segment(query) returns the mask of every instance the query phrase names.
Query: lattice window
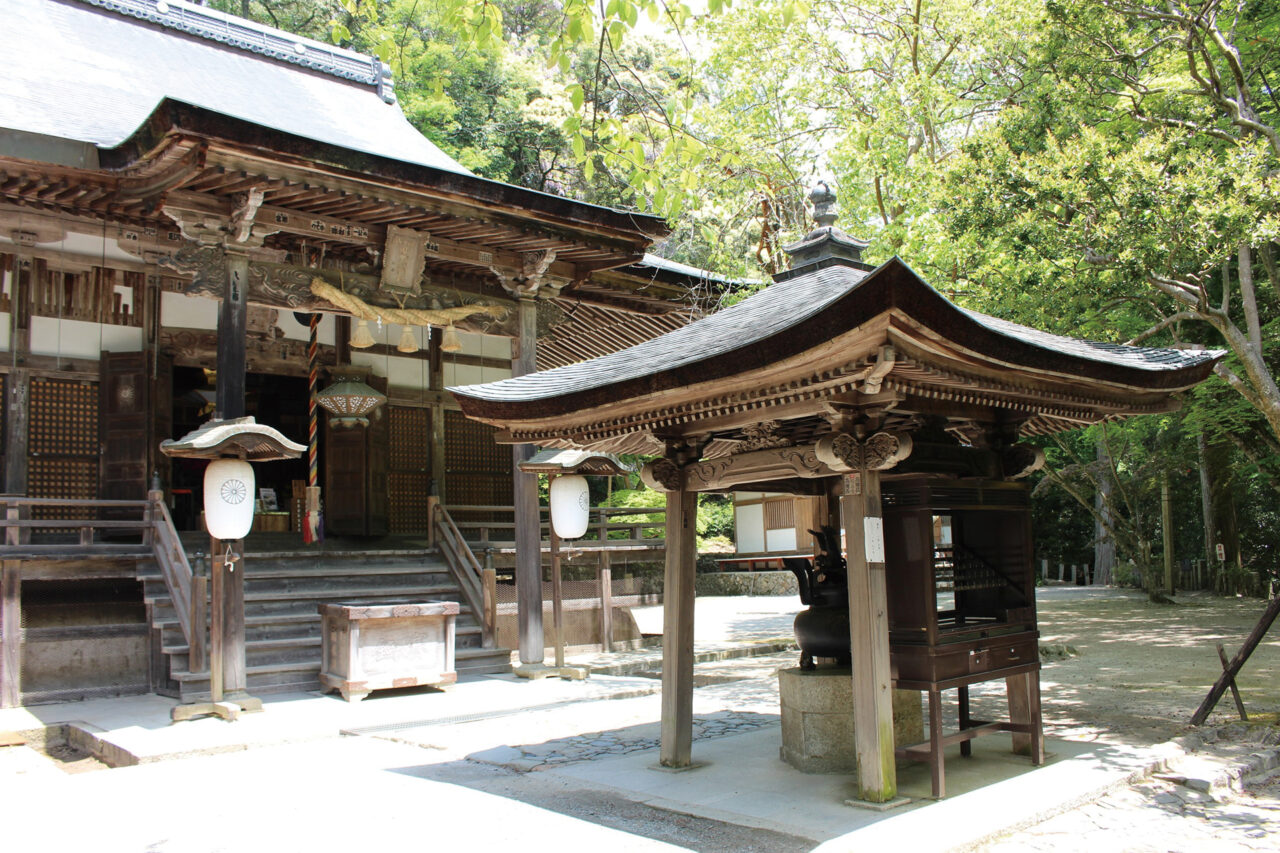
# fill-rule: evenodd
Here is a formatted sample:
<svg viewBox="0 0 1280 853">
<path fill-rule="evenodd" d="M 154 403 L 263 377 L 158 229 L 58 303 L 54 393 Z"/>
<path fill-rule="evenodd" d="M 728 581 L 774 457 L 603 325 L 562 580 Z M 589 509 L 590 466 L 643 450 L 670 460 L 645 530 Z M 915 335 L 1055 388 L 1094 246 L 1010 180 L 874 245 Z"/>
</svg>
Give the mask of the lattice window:
<svg viewBox="0 0 1280 853">
<path fill-rule="evenodd" d="M 795 528 L 795 508 L 796 500 L 789 496 L 779 500 L 768 500 L 764 502 L 764 514 L 765 522 L 764 526 L 766 530 L 786 529 Z"/>
<path fill-rule="evenodd" d="M 99 461 L 99 419 L 98 388 L 96 383 L 67 380 L 33 378 L 30 382 L 28 452 L 28 494 L 33 497 L 51 497 L 73 499 L 93 499 L 97 497 Z M 86 517 L 87 509 L 78 513 L 57 507 L 41 508 L 33 508 L 33 517 Z"/>
<path fill-rule="evenodd" d="M 425 471 L 429 470 L 429 456 L 428 410 L 419 408 L 397 407 L 388 407 L 390 436 L 390 467 L 394 470 L 404 470 Z"/>
<path fill-rule="evenodd" d="M 458 412 L 448 411 L 445 418 L 446 504 L 478 506 L 509 506 L 513 503 L 512 453 L 509 446 L 497 444 L 494 440 L 495 428 L 468 419 Z"/>
<path fill-rule="evenodd" d="M 430 489 L 430 455 L 427 409 L 403 407 L 388 407 L 390 441 L 388 482 L 389 498 L 389 531 L 394 534 L 423 534 L 429 529 L 428 498 Z"/>
<path fill-rule="evenodd" d="M 30 402 L 28 450 L 33 457 L 49 455 L 64 456 L 92 456 L 96 459 L 99 451 L 98 388 L 96 383 L 54 379 L 32 378 L 30 386 Z"/>
</svg>

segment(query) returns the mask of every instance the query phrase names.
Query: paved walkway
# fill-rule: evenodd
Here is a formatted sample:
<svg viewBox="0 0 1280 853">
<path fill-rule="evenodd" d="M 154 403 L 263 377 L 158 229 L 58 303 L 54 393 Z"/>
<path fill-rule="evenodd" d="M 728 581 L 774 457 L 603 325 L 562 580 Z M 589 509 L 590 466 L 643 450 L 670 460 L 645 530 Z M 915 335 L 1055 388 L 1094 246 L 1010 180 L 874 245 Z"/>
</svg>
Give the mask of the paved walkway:
<svg viewBox="0 0 1280 853">
<path fill-rule="evenodd" d="M 931 802 L 925 765 L 901 768 L 900 788 L 916 800 L 904 808 L 882 813 L 845 805 L 852 792 L 848 777 L 802 775 L 780 761 L 776 669 L 795 665 L 796 652 L 785 651 L 797 602 L 789 598 L 702 598 L 697 603 L 694 757 L 705 766 L 678 775 L 657 771 L 660 651 L 654 649 L 570 658 L 597 668 L 587 682 L 481 677 L 444 691 L 387 691 L 355 704 L 315 693 L 268 697 L 266 711 L 230 724 L 211 718 L 169 725 L 170 700 L 148 696 L 0 711 L 0 731 L 72 732 L 116 762 L 141 765 L 97 772 L 91 759 L 57 763 L 25 747 L 0 748 L 0 798 L 14 851 L 169 851 L 332 850 L 359 845 L 399 851 L 455 843 L 483 849 L 553 838 L 558 849 L 790 851 L 963 848 L 1073 850 L 1280 849 L 1276 728 L 1227 725 L 1210 730 L 1210 743 L 1197 738 L 1157 745 L 1049 740 L 1050 764 L 1034 770 L 996 737 L 975 741 L 973 761 L 948 760 L 948 799 Z M 660 621 L 660 608 L 642 608 L 635 613 L 640 623 Z M 1046 609 L 1072 591 L 1053 591 L 1042 601 Z"/>
</svg>

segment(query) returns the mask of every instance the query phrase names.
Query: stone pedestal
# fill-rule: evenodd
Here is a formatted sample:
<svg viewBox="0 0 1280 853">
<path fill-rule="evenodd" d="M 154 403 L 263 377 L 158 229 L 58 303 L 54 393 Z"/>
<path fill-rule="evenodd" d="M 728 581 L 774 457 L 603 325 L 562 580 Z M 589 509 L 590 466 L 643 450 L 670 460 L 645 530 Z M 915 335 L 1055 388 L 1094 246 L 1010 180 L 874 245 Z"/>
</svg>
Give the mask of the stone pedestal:
<svg viewBox="0 0 1280 853">
<path fill-rule="evenodd" d="M 808 671 L 794 668 L 779 670 L 782 738 L 780 758 L 805 773 L 852 773 L 856 771 L 851 673 L 849 669 L 832 667 Z M 918 691 L 896 690 L 892 699 L 895 744 L 912 744 L 924 740 L 921 695 Z"/>
</svg>

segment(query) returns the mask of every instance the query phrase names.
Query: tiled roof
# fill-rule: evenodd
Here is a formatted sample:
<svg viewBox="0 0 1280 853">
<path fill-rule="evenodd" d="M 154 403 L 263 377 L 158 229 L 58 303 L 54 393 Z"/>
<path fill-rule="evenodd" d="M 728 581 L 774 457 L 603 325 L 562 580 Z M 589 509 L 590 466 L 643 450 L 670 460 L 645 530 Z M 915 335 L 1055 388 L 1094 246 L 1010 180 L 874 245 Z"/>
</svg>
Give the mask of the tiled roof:
<svg viewBox="0 0 1280 853">
<path fill-rule="evenodd" d="M 177 0 L 6 0 L 4 11 L 10 33 L 0 67 L 0 128 L 112 148 L 130 137 L 166 98 L 314 141 L 405 162 L 463 174 L 471 174 L 410 125 L 391 95 L 383 66 L 376 59 L 288 34 Z"/>
<path fill-rule="evenodd" d="M 1063 373 L 1098 374 L 1088 363 L 1127 374 L 1116 381 L 1131 380 L 1164 388 L 1158 376 L 1216 361 L 1222 351 L 1158 349 L 1078 340 L 1047 333 L 957 307 L 917 276 L 896 257 L 870 272 L 840 262 L 781 280 L 733 306 L 664 335 L 589 361 L 491 383 L 449 389 L 461 397 L 502 404 L 515 404 L 561 398 L 626 382 L 653 392 L 673 385 L 657 377 L 670 374 L 711 378 L 736 372 L 735 363 L 746 369 L 757 361 L 767 341 L 788 341 L 787 352 L 794 353 L 819 344 L 844 331 L 851 330 L 887 309 L 898 308 L 954 340 L 991 348 L 983 351 L 1006 362 Z M 822 340 L 796 340 L 798 326 L 811 318 L 821 318 Z M 701 374 L 698 366 L 717 360 L 717 370 Z M 1130 370 L 1151 376 L 1150 381 L 1134 377 Z"/>
</svg>

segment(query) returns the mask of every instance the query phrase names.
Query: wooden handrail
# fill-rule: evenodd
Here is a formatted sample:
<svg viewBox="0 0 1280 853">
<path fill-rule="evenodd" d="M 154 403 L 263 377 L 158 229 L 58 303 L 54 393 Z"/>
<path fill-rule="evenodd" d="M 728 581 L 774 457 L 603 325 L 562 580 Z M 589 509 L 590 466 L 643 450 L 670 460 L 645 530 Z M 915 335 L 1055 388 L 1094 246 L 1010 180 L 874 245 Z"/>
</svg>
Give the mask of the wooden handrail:
<svg viewBox="0 0 1280 853">
<path fill-rule="evenodd" d="M 0 556 L 12 554 L 19 558 L 36 558 L 46 555 L 53 558 L 127 555 L 135 557 L 149 549 L 157 562 L 189 649 L 192 672 L 199 672 L 206 655 L 204 603 L 201 584 L 193 584 L 193 574 L 161 491 L 149 491 L 147 500 L 103 500 L 38 498 L 19 495 L 0 495 L 0 504 L 6 507 L 0 521 L 4 544 L 0 546 Z M 57 518 L 53 519 L 33 519 L 23 513 L 27 507 L 53 507 L 66 510 L 131 509 L 140 511 L 140 519 Z M 30 544 L 30 532 L 34 530 L 79 532 L 79 544 Z M 94 542 L 94 532 L 135 530 L 141 534 L 141 543 L 131 544 Z"/>
<path fill-rule="evenodd" d="M 494 648 L 496 635 L 496 601 L 492 600 L 494 580 L 491 569 L 486 572 L 445 508 L 435 503 L 433 523 L 436 543 L 470 608 L 481 627 L 483 648 Z"/>
</svg>

